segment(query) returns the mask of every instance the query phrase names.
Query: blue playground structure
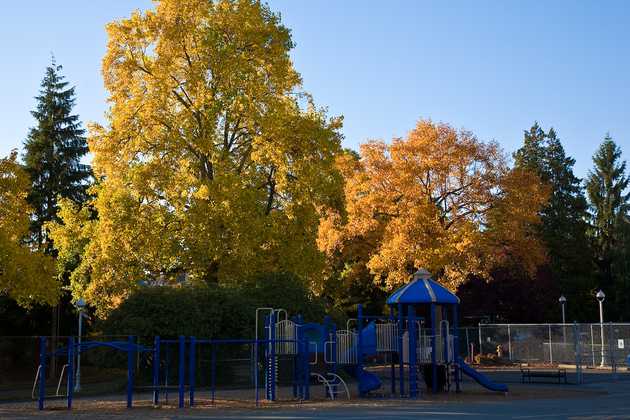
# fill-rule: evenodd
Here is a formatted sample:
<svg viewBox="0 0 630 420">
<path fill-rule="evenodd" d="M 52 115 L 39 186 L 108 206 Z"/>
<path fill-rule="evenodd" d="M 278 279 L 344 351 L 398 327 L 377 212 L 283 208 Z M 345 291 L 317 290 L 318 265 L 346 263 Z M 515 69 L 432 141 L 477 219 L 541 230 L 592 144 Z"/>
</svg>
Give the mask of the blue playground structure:
<svg viewBox="0 0 630 420">
<path fill-rule="evenodd" d="M 40 410 L 44 409 L 46 399 L 64 397 L 70 410 L 74 395 L 73 384 L 76 373 L 75 355 L 100 346 L 127 354 L 126 405 L 131 409 L 134 398 L 134 383 L 137 355 L 144 354 L 151 370 L 151 386 L 141 388 L 150 391 L 153 406 L 161 404 L 161 397 L 168 401 L 169 390 L 176 390 L 178 407 L 185 408 L 187 395 L 189 406 L 194 406 L 201 387 L 197 384 L 198 379 L 208 379 L 202 388 L 209 393 L 208 401 L 214 405 L 217 386 L 217 374 L 222 362 L 216 355 L 228 345 L 247 351 L 247 357 L 241 360 L 248 362 L 248 382 L 254 390 L 253 397 L 257 406 L 261 400 L 277 401 L 281 375 L 288 378 L 284 382 L 293 399 L 310 400 L 312 386 L 323 386 L 324 398 L 353 397 L 347 380 L 355 380 L 359 397 L 378 396 L 417 398 L 421 392 L 420 379 L 424 380 L 427 390 L 433 393 L 451 390 L 461 392 L 462 375 L 467 375 L 488 390 L 506 393 L 508 388 L 491 380 L 465 363 L 458 353 L 458 297 L 430 278 L 430 273 L 422 269 L 415 273 L 412 282 L 396 290 L 387 300 L 390 311 L 389 316 L 371 316 L 363 313 L 363 308 L 359 304 L 357 319 L 348 320 L 344 329 L 339 329 L 328 316 L 320 323 L 305 323 L 300 315 L 290 318 L 284 309 L 260 308 L 256 310 L 254 339 L 209 339 L 181 336 L 176 339 L 153 338 L 153 347 L 138 345 L 132 336 L 126 341 L 85 341 L 79 344 L 71 337 L 66 347 L 47 352 L 46 337 L 40 337 L 40 362 L 33 388 Z M 55 395 L 47 395 L 45 375 L 47 362 L 52 357 L 68 357 L 62 373 L 67 379 L 66 395 L 60 394 L 61 378 Z M 208 368 L 200 368 L 201 359 L 207 355 Z"/>
</svg>

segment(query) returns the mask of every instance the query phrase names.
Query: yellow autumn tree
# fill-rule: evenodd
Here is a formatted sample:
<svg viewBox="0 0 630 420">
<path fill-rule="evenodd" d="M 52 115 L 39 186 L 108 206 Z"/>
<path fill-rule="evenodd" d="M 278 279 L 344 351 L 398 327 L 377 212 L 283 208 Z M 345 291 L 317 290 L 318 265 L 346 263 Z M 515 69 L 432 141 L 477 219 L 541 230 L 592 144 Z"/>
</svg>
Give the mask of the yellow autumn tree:
<svg viewBox="0 0 630 420">
<path fill-rule="evenodd" d="M 26 201 L 29 184 L 28 176 L 16 161 L 17 153 L 13 152 L 9 157 L 0 159 L 0 294 L 6 294 L 23 306 L 28 306 L 33 303 L 45 303 L 53 305 L 57 302 L 59 294 L 59 285 L 54 278 L 54 269 L 52 259 L 44 254 L 31 249 L 23 242 L 29 231 L 29 227 L 31 210 Z"/>
<path fill-rule="evenodd" d="M 447 124 L 421 120 L 405 139 L 393 139 L 390 145 L 378 140 L 361 145 L 359 160 L 347 155 L 340 158 L 338 164 L 345 178 L 345 213 L 330 211 L 320 226 L 318 245 L 330 257 L 359 249 L 364 254 L 354 258 L 364 262 L 376 280 L 391 289 L 408 281 L 410 270 L 424 266 L 438 276 L 443 283 L 454 289 L 470 274 L 487 276 L 494 263 L 507 256 L 519 260 L 528 269 L 532 270 L 545 259 L 545 253 L 532 228 L 539 222 L 537 212 L 547 198 L 548 191 L 533 174 L 511 171 L 499 146 L 495 142 L 483 143 L 470 132 L 455 129 Z M 369 245 L 359 247 L 357 242 Z"/>
<path fill-rule="evenodd" d="M 88 236 L 73 285 L 75 295 L 81 294 L 102 313 L 117 305 L 140 281 L 167 284 L 186 278 L 193 283 L 233 282 L 256 272 L 276 270 L 292 272 L 310 282 L 325 262 L 315 243 L 320 210 L 340 192 L 340 178 L 334 163 L 340 145 L 341 118 L 328 118 L 302 89 L 300 77 L 288 56 L 293 46 L 289 30 L 281 24 L 279 16 L 257 0 L 160 0 L 153 9 L 107 25 L 109 40 L 103 63 L 103 72 L 110 103 L 107 126 L 91 125 L 88 139 L 93 158 L 93 169 L 100 182 L 92 190 L 96 197 L 90 205 L 99 217 L 91 221 L 80 214 L 81 210 L 68 208 L 58 229 L 52 229 L 55 243 L 69 250 L 77 244 L 65 239 L 78 229 Z"/>
</svg>

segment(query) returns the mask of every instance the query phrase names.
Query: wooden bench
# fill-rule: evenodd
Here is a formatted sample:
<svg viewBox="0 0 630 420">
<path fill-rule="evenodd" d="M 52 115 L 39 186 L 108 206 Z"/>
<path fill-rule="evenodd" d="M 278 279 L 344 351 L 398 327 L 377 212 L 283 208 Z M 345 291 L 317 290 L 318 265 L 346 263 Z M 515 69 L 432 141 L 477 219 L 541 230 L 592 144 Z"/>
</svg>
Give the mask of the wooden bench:
<svg viewBox="0 0 630 420">
<path fill-rule="evenodd" d="M 567 378 L 566 369 L 549 370 L 545 370 L 533 371 L 529 368 L 519 367 L 522 375 L 522 383 L 526 382 L 531 383 L 533 378 L 550 378 L 557 379 L 558 383 L 562 383 L 562 379 L 566 385 L 567 383 Z"/>
</svg>

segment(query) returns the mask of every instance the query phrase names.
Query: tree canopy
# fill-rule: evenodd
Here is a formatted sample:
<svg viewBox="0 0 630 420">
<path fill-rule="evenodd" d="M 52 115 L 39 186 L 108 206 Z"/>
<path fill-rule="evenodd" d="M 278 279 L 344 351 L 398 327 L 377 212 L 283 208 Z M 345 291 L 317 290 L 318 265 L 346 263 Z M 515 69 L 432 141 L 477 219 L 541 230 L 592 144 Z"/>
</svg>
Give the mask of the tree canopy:
<svg viewBox="0 0 630 420">
<path fill-rule="evenodd" d="M 92 189 L 96 197 L 90 205 L 99 217 L 91 222 L 69 209 L 67 218 L 77 221 L 89 238 L 83 246 L 82 263 L 73 276 L 74 290 L 104 311 L 116 306 L 141 280 L 153 284 L 175 284 L 183 278 L 198 284 L 235 282 L 242 276 L 258 272 L 289 271 L 310 282 L 321 269 L 324 260 L 315 243 L 320 210 L 339 200 L 339 175 L 334 163 L 340 145 L 341 118 L 328 118 L 302 89 L 300 77 L 293 67 L 288 53 L 293 46 L 289 30 L 282 25 L 279 17 L 259 1 L 162 0 L 153 9 L 107 25 L 109 44 L 102 67 L 109 98 L 108 126 L 91 125 L 89 143 L 98 184 Z M 72 229 L 55 229 L 55 240 L 69 248 Z"/>
<path fill-rule="evenodd" d="M 522 170 L 511 172 L 497 143 L 479 141 L 471 132 L 456 130 L 447 124 L 421 120 L 405 139 L 394 139 L 389 145 L 381 141 L 371 141 L 361 146 L 360 160 L 348 155 L 341 158 L 339 164 L 345 179 L 346 213 L 330 212 L 326 222 L 322 223 L 319 238 L 320 247 L 330 255 L 343 250 L 351 242 L 358 241 L 366 244 L 363 250 L 368 253 L 366 264 L 377 280 L 382 278 L 389 289 L 408 281 L 410 270 L 424 266 L 438 276 L 453 289 L 471 274 L 486 274 L 492 265 L 505 258 L 516 259 L 531 271 L 545 259 L 545 253 L 532 228 L 539 222 L 537 211 L 547 200 L 547 191 L 534 174 Z"/>
<path fill-rule="evenodd" d="M 55 304 L 58 298 L 59 287 L 54 277 L 54 269 L 51 258 L 33 249 L 24 241 L 28 235 L 31 209 L 26 200 L 29 187 L 28 176 L 16 161 L 17 153 L 13 152 L 8 158 L 0 158 L 0 293 L 5 294 L 17 301 L 20 305 L 27 306 L 33 303 L 42 303 Z"/>
</svg>

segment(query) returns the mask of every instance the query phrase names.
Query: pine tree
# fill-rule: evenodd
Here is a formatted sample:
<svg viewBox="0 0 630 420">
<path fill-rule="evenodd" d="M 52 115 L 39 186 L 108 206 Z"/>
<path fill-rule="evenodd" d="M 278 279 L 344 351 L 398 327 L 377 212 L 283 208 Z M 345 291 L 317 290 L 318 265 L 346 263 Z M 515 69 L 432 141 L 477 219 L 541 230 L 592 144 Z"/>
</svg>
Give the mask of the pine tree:
<svg viewBox="0 0 630 420">
<path fill-rule="evenodd" d="M 30 177 L 31 187 L 27 200 L 33 209 L 30 230 L 30 240 L 35 247 L 48 254 L 55 256 L 54 245 L 48 237 L 44 224 L 51 221 L 58 221 L 58 198 L 66 198 L 81 204 L 87 197 L 87 189 L 91 176 L 91 168 L 87 165 L 81 164 L 81 159 L 88 151 L 84 130 L 78 116 L 72 113 L 76 101 L 74 87 L 70 87 L 61 74 L 62 66 L 55 64 L 54 56 L 46 70 L 37 99 L 36 109 L 31 112 L 36 121 L 36 125 L 30 131 L 24 143 L 25 150 L 24 161 L 25 168 Z M 60 326 L 68 323 L 59 321 L 72 316 L 68 295 L 61 297 L 59 304 L 52 308 L 51 331 L 53 338 L 53 346 L 60 331 Z M 63 271 L 60 275 L 63 285 L 68 283 L 68 273 Z M 55 369 L 54 360 L 51 364 L 51 369 Z"/>
<path fill-rule="evenodd" d="M 626 162 L 621 160 L 622 151 L 608 134 L 593 157 L 594 166 L 593 170 L 589 172 L 586 187 L 591 209 L 592 221 L 592 234 L 598 264 L 600 272 L 600 287 L 608 294 L 609 300 L 616 303 L 617 312 L 613 316 L 618 315 L 624 300 L 617 293 L 618 283 L 623 281 L 620 275 L 620 270 L 625 262 L 622 258 L 626 244 L 624 239 L 627 229 L 626 222 L 629 208 L 630 193 L 626 193 L 630 180 L 626 175 Z"/>
<path fill-rule="evenodd" d="M 548 204 L 541 210 L 541 219 L 540 234 L 546 245 L 549 256 L 549 264 L 553 279 L 560 291 L 566 295 L 569 300 L 570 315 L 577 316 L 581 314 L 582 303 L 593 297 L 589 296 L 593 271 L 592 260 L 592 252 L 590 248 L 587 233 L 587 205 L 580 179 L 573 174 L 574 159 L 567 155 L 553 127 L 546 134 L 536 122 L 524 135 L 524 144 L 514 155 L 516 166 L 533 171 L 545 182 L 549 184 L 552 192 Z"/>
<path fill-rule="evenodd" d="M 54 58 L 47 68 L 41 86 L 35 110 L 31 112 L 36 121 L 36 126 L 31 129 L 24 144 L 25 150 L 24 163 L 31 180 L 31 191 L 27 200 L 34 210 L 31 227 L 32 239 L 38 246 L 47 252 L 52 252 L 52 244 L 47 238 L 43 228 L 44 222 L 57 220 L 57 198 L 64 197 L 81 204 L 86 198 L 86 189 L 91 176 L 90 166 L 81 164 L 81 159 L 88 151 L 85 134 L 78 116 L 72 113 L 76 98 L 74 87 L 69 87 L 61 74 L 62 66 L 56 64 Z"/>
</svg>

